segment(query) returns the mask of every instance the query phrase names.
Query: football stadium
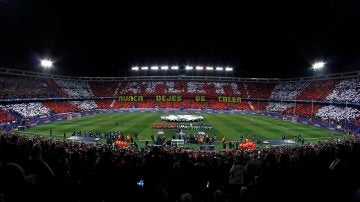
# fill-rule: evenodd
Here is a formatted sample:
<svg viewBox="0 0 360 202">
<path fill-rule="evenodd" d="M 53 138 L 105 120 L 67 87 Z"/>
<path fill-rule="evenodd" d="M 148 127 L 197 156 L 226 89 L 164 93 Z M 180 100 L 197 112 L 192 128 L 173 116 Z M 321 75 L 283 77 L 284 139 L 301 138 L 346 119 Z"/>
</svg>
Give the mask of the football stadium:
<svg viewBox="0 0 360 202">
<path fill-rule="evenodd" d="M 357 120 L 359 112 L 356 108 L 356 104 L 344 103 L 342 99 L 349 99 L 338 95 L 346 89 L 350 92 L 355 91 L 348 86 L 355 86 L 359 83 L 358 73 L 353 71 L 354 77 L 344 78 L 341 74 L 330 77 L 339 76 L 339 79 L 300 81 L 304 78 L 291 81 L 257 81 L 244 78 L 226 78 L 197 77 L 198 80 L 188 80 L 182 76 L 180 81 L 175 77 L 157 77 L 157 81 L 153 81 L 154 77 L 149 81 L 147 76 L 139 77 L 111 78 L 110 82 L 105 76 L 98 81 L 76 79 L 72 80 L 45 78 L 30 78 L 18 76 L 17 80 L 21 79 L 25 86 L 38 86 L 39 96 L 28 90 L 18 97 L 28 98 L 31 94 L 36 101 L 8 104 L 3 106 L 4 117 L 8 119 L 3 121 L 12 121 L 21 116 L 23 123 L 18 129 L 20 133 L 32 136 L 43 136 L 51 139 L 83 141 L 97 143 L 105 142 L 114 143 L 117 139 L 113 137 L 121 135 L 121 141 L 125 140 L 127 135 L 133 139 L 137 136 L 137 146 L 152 145 L 170 146 L 180 139 L 185 140 L 182 146 L 199 147 L 211 143 L 218 148 L 234 147 L 238 148 L 239 144 L 247 139 L 262 146 L 289 144 L 286 140 L 295 140 L 297 136 L 299 141 L 294 141 L 302 144 L 335 138 L 346 138 L 355 133 Z M 6 78 L 6 82 L 17 82 L 12 78 Z M 38 99 L 49 95 L 54 96 L 44 100 Z M 128 138 L 127 143 L 135 143 Z M 327 85 L 327 89 L 319 87 Z M 336 111 L 335 116 L 330 113 Z"/>
<path fill-rule="evenodd" d="M 113 202 L 118 201 L 210 202 L 310 200 L 319 201 L 360 201 L 360 104 L 359 31 L 354 27 L 360 20 L 360 5 L 356 2 L 297 3 L 281 4 L 270 2 L 259 5 L 218 5 L 208 9 L 197 9 L 195 5 L 160 7 L 141 9 L 139 4 L 134 7 L 112 2 L 70 1 L 57 2 L 38 0 L 30 4 L 24 0 L 0 1 L 0 74 L 0 202 L 33 201 Z"/>
</svg>

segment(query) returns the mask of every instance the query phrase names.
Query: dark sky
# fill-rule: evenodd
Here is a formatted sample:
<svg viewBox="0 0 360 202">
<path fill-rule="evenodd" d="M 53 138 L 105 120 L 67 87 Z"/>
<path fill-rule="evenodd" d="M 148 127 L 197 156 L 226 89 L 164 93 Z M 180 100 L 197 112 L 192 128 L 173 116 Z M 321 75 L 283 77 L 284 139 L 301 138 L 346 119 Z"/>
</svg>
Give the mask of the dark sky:
<svg viewBox="0 0 360 202">
<path fill-rule="evenodd" d="M 325 73 L 360 70 L 360 1 L 355 0 L 349 1 L 297 1 L 293 0 L 285 2 L 269 1 L 254 1 L 243 3 L 218 3 L 220 2 L 197 4 L 192 3 L 182 4 L 178 3 L 160 4 L 137 2 L 131 5 L 104 1 L 64 0 L 0 0 L 0 66 L 41 71 L 37 64 L 39 58 L 50 57 L 57 61 L 54 73 L 89 76 L 114 76 L 125 75 L 132 65 L 153 65 L 172 64 L 183 65 L 190 64 L 194 65 L 231 66 L 235 67 L 235 75 L 251 77 L 286 77 L 311 75 L 310 66 L 315 60 L 324 60 L 327 64 Z"/>
</svg>

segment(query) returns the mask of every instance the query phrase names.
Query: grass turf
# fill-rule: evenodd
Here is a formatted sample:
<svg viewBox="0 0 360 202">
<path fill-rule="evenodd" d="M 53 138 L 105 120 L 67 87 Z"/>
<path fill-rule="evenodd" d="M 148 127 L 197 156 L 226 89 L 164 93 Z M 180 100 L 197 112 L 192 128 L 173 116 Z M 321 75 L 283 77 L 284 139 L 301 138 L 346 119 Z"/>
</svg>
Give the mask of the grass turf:
<svg viewBox="0 0 360 202">
<path fill-rule="evenodd" d="M 199 123 L 209 124 L 213 124 L 213 129 L 204 131 L 210 135 L 217 135 L 218 140 L 224 137 L 228 140 L 234 141 L 247 134 L 254 135 L 257 140 L 265 140 L 280 139 L 282 135 L 286 135 L 289 139 L 293 139 L 299 133 L 308 141 L 315 141 L 330 138 L 332 133 L 336 137 L 342 136 L 342 134 L 331 131 L 321 128 L 306 125 L 258 115 L 220 114 L 200 114 L 205 117 L 205 121 Z M 58 121 L 46 124 L 35 126 L 23 132 L 23 134 L 48 136 L 49 138 L 62 139 L 65 132 L 68 138 L 73 132 L 79 130 L 83 132 L 94 131 L 102 132 L 109 131 L 121 131 L 133 135 L 137 132 L 140 145 L 143 145 L 144 140 L 150 140 L 151 135 L 158 132 L 152 128 L 152 123 L 160 123 L 160 116 L 165 113 L 105 113 L 64 121 Z M 176 130 L 165 130 L 165 136 L 170 137 L 177 132 Z M 195 131 L 190 130 L 185 132 L 195 133 Z M 219 142 L 215 147 L 220 148 Z M 52 135 L 50 138 L 50 128 L 52 131 Z M 120 126 L 115 126 L 117 121 Z"/>
</svg>

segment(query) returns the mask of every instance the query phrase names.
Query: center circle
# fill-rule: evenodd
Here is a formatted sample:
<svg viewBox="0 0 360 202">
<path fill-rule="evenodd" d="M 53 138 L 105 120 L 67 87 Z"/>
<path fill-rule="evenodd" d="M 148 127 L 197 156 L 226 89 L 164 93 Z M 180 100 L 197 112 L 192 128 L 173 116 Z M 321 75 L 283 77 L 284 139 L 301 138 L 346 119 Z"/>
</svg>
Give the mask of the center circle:
<svg viewBox="0 0 360 202">
<path fill-rule="evenodd" d="M 165 115 L 167 116 L 162 116 L 159 118 L 163 121 L 172 122 L 197 122 L 205 120 L 203 116 L 193 115 Z"/>
</svg>

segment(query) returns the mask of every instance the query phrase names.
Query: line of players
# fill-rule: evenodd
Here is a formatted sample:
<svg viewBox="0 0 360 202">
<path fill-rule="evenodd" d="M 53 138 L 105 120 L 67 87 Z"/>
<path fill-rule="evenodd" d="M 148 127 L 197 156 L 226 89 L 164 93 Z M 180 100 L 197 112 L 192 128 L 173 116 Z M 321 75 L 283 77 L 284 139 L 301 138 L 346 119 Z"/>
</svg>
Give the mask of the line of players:
<svg viewBox="0 0 360 202">
<path fill-rule="evenodd" d="M 184 124 L 166 123 L 155 123 L 152 125 L 153 129 L 176 129 L 193 130 L 211 130 L 213 129 L 213 125 L 211 124 Z"/>
</svg>

